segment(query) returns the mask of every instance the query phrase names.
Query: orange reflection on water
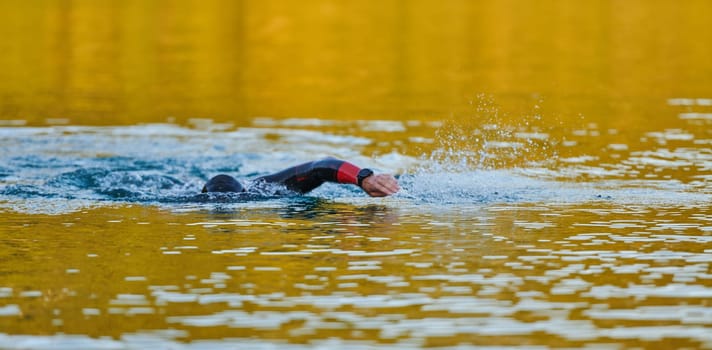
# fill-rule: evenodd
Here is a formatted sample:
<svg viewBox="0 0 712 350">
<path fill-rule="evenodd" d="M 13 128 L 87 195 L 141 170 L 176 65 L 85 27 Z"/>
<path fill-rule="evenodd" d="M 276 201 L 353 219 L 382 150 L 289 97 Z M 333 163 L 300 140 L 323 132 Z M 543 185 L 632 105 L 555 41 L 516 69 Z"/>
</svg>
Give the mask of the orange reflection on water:
<svg viewBox="0 0 712 350">
<path fill-rule="evenodd" d="M 581 114 L 597 120 L 604 126 L 621 129 L 636 128 L 653 119 L 661 125 L 670 125 L 658 114 L 664 99 L 678 97 L 707 97 L 710 62 L 710 3 L 702 1 L 648 3 L 643 1 L 614 2 L 522 1 L 448 1 L 438 5 L 428 1 L 364 1 L 353 3 L 324 1 L 290 2 L 207 1 L 153 2 L 42 1 L 24 4 L 2 3 L 0 75 L 0 119 L 23 121 L 32 125 L 62 122 L 74 124 L 134 124 L 139 122 L 209 118 L 245 125 L 257 116 L 338 118 L 435 119 L 471 113 L 469 102 L 482 92 L 494 95 L 513 120 L 536 104 L 545 106 L 544 115 L 552 121 L 575 122 Z"/>
</svg>

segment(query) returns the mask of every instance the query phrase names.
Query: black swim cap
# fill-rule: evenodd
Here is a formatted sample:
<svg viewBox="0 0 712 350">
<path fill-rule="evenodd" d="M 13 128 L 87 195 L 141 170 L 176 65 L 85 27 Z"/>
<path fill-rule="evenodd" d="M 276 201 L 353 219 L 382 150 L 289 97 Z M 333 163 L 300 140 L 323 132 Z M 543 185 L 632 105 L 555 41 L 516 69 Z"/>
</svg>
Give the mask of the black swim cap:
<svg viewBox="0 0 712 350">
<path fill-rule="evenodd" d="M 208 192 L 243 192 L 244 190 L 243 186 L 234 178 L 228 175 L 220 174 L 210 179 L 205 185 L 202 190 L 203 193 Z"/>
</svg>

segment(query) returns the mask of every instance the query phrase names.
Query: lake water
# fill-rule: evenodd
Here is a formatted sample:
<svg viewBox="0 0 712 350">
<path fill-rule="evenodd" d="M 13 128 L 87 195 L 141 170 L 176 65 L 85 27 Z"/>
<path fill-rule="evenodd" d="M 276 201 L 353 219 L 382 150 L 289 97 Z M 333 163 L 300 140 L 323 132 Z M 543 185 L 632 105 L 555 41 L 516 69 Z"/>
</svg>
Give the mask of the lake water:
<svg viewBox="0 0 712 350">
<path fill-rule="evenodd" d="M 137 349 L 403 349 L 423 347 L 505 349 L 595 348 L 600 349 L 712 349 L 712 48 L 712 3 L 705 1 L 368 1 L 350 2 L 328 1 L 48 1 L 0 3 L 0 349 Z M 327 155 L 398 175 L 403 191 L 389 198 L 369 198 L 354 186 L 328 184 L 305 196 L 247 198 L 199 194 L 206 178 L 226 172 L 244 181 Z"/>
</svg>

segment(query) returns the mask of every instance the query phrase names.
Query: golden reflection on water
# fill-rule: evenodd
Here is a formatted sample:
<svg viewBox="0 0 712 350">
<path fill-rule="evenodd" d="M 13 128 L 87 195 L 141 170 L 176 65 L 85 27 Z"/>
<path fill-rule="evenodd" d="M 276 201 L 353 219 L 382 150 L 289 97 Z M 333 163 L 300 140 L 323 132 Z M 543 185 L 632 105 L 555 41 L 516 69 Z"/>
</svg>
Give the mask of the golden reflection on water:
<svg viewBox="0 0 712 350">
<path fill-rule="evenodd" d="M 104 208 L 57 216 L 4 214 L 1 251 L 5 261 L 2 266 L 2 331 L 12 334 L 81 334 L 125 339 L 129 334 L 171 329 L 171 339 L 188 340 L 255 337 L 266 340 L 316 344 L 334 336 L 344 342 L 364 340 L 387 344 L 454 345 L 459 343 L 489 345 L 521 344 L 576 347 L 585 344 L 614 342 L 627 346 L 709 346 L 710 283 L 709 215 L 699 213 L 697 207 L 617 208 L 595 205 L 551 207 L 531 205 L 468 207 L 436 213 L 423 212 L 405 202 L 354 205 L 315 200 L 308 203 L 227 211 L 179 213 L 145 207 Z"/>
<path fill-rule="evenodd" d="M 93 207 L 56 215 L 32 214 L 36 202 L 0 198 L 0 347 L 27 341 L 35 345 L 55 341 L 87 348 L 155 344 L 167 347 L 234 338 L 257 347 L 264 342 L 340 346 L 391 345 L 398 347 L 474 345 L 633 348 L 711 348 L 712 288 L 709 204 L 676 193 L 681 200 L 656 201 L 655 184 L 709 196 L 712 49 L 712 4 L 708 1 L 299 1 L 48 1 L 0 1 L 0 122 L 1 126 L 76 125 L 127 125 L 166 121 L 189 126 L 123 129 L 49 128 L 11 138 L 28 147 L 4 144 L 11 155 L 30 165 L 35 158 L 21 158 L 36 149 L 38 159 L 126 157 L 130 162 L 144 145 L 211 152 L 283 153 L 304 146 L 300 154 L 348 149 L 362 156 L 429 156 L 446 164 L 468 163 L 465 170 L 520 167 L 535 176 L 572 181 L 621 180 L 608 185 L 622 198 L 627 188 L 649 190 L 653 201 L 571 200 L 565 204 L 548 203 L 555 197 L 538 194 L 533 201 L 424 203 L 404 197 L 373 201 L 367 199 L 280 201 L 206 210 L 130 205 Z M 0 163 L 0 185 L 23 182 Z M 52 164 L 38 164 L 37 182 Z M 476 158 L 484 150 L 494 155 L 490 162 Z M 454 185 L 465 185 L 464 177 L 481 175 L 464 172 Z M 356 138 L 334 143 L 332 134 Z M 542 188 L 563 196 L 572 192 Z M 180 145 L 204 140 L 193 148 Z M 82 150 L 88 143 L 101 149 Z"/>
<path fill-rule="evenodd" d="M 492 94 L 514 120 L 538 104 L 552 121 L 574 122 L 582 114 L 605 126 L 621 129 L 638 128 L 654 119 L 658 125 L 670 125 L 659 113 L 668 97 L 707 97 L 712 69 L 711 22 L 712 5 L 706 1 L 663 1 L 652 4 L 645 1 L 445 1 L 368 1 L 350 2 L 316 1 L 285 2 L 273 1 L 46 1 L 1 2 L 0 41 L 0 119 L 23 121 L 32 125 L 62 122 L 74 124 L 134 124 L 139 122 L 209 118 L 246 125 L 256 116 L 380 119 L 437 119 L 471 114 L 470 102 L 480 93 Z"/>
</svg>

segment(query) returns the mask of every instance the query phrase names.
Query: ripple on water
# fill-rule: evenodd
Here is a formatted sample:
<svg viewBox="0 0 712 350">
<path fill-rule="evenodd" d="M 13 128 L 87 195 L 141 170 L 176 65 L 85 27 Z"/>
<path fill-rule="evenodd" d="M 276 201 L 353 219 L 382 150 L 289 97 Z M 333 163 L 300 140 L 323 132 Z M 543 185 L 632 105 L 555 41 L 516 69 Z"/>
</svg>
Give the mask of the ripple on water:
<svg viewBox="0 0 712 350">
<path fill-rule="evenodd" d="M 357 162 L 396 166 L 385 171 L 407 168 L 413 159 L 396 152 L 366 160 L 358 152 L 358 148 L 370 143 L 370 139 L 329 134 L 313 130 L 261 128 L 245 128 L 234 131 L 199 130 L 161 124 L 121 127 L 85 127 L 67 126 L 48 128 L 1 128 L 6 164 L 0 170 L 0 174 L 6 181 L 0 188 L 2 206 L 20 211 L 49 212 L 75 211 L 84 206 L 102 206 L 117 202 L 161 203 L 179 210 L 191 210 L 186 203 L 201 209 L 201 204 L 215 199 L 197 195 L 206 177 L 219 172 L 230 172 L 241 178 L 248 178 L 311 158 L 316 154 L 341 156 Z M 504 202 L 550 202 L 571 203 L 610 200 L 622 203 L 669 203 L 709 201 L 711 193 L 691 193 L 685 185 L 657 182 L 671 189 L 664 191 L 649 182 L 634 184 L 640 188 L 620 189 L 632 182 L 576 184 L 532 178 L 541 175 L 536 169 L 506 170 L 473 170 L 464 168 L 456 172 L 438 171 L 436 166 L 421 166 L 421 170 L 404 174 L 401 178 L 403 191 L 396 197 L 436 205 L 468 204 L 474 205 Z M 710 154 L 698 147 L 633 152 L 621 164 L 659 168 L 684 168 L 708 163 Z M 567 174 L 597 174 L 602 177 L 623 175 L 628 170 L 583 166 L 594 160 L 588 156 L 565 158 L 574 165 L 549 174 L 554 177 Z M 317 190 L 313 195 L 350 200 L 363 196 L 359 191 L 349 188 L 326 186 Z M 661 141 L 690 141 L 695 136 L 678 128 L 660 132 L 651 132 L 646 136 Z M 406 125 L 383 121 L 370 121 L 362 126 L 397 131 Z M 550 137 L 544 132 L 518 132 L 517 138 L 543 140 Z M 246 202 L 238 198 L 222 198 L 228 208 Z M 261 151 L 266 147 L 276 147 L 283 150 L 264 155 Z M 276 133 L 282 136 L 276 144 L 266 136 Z M 226 149 L 241 149 L 243 153 L 224 154 Z M 700 187 L 705 179 L 704 175 L 695 175 Z M 306 145 L 297 151 L 292 146 L 298 143 Z M 343 145 L 346 149 L 341 150 L 333 145 Z M 251 199 L 248 206 L 258 205 Z"/>
<path fill-rule="evenodd" d="M 655 149 L 640 149 L 640 144 L 607 142 L 607 150 L 620 152 L 621 165 L 596 164 L 603 156 L 573 155 L 562 160 L 563 169 L 528 168 L 491 170 L 451 167 L 412 170 L 400 176 L 404 191 L 393 198 L 372 200 L 356 189 L 325 185 L 311 195 L 329 200 L 264 198 L 195 197 L 206 177 L 215 172 L 231 172 L 245 179 L 280 168 L 286 163 L 333 152 L 358 159 L 369 138 L 332 135 L 313 130 L 278 129 L 297 122 L 304 127 L 320 127 L 318 120 L 278 122 L 270 127 L 224 132 L 224 128 L 195 130 L 169 126 L 140 126 L 129 128 L 65 128 L 66 138 L 49 129 L 21 130 L 6 143 L 10 154 L 0 170 L 2 207 L 24 212 L 63 212 L 110 203 L 158 204 L 187 219 L 171 227 L 175 234 L 141 252 L 157 264 L 181 264 L 178 278 L 152 275 L 152 269 L 126 271 L 118 275 L 118 289 L 98 308 L 93 300 L 80 306 L 79 317 L 92 322 L 124 316 L 140 322 L 163 322 L 179 331 L 124 333 L 120 339 L 111 340 L 61 335 L 32 337 L 0 335 L 2 346 L 111 348 L 154 346 L 170 348 L 223 348 L 231 340 L 178 342 L 214 327 L 242 329 L 259 338 L 262 334 L 289 339 L 310 339 L 310 345 L 284 344 L 280 341 L 237 339 L 241 347 L 416 348 L 429 345 L 432 339 L 480 339 L 527 337 L 535 343 L 545 336 L 570 345 L 650 341 L 673 342 L 681 337 L 693 344 L 712 344 L 709 333 L 710 265 L 710 216 L 705 213 L 712 192 L 696 190 L 705 185 L 706 175 L 697 175 L 697 188 L 683 179 L 620 179 L 644 168 L 687 172 L 684 168 L 709 166 L 709 151 L 689 146 L 700 139 L 695 130 L 671 129 L 647 134 Z M 21 289 L 0 287 L 1 317 L 19 317 L 31 310 L 24 305 L 51 301 L 56 295 L 44 288 Z M 488 142 L 489 148 L 522 148 L 531 140 L 545 141 L 554 137 L 544 132 L 518 132 L 509 140 Z M 160 224 L 160 217 L 138 219 L 102 217 L 100 223 L 118 231 L 133 223 L 147 229 Z M 363 131 L 399 133 L 410 124 L 383 122 L 361 123 Z M 393 162 L 392 171 L 413 159 L 395 152 L 375 158 L 378 165 Z M 93 264 L 73 264 L 60 269 L 72 278 L 89 276 Z M 110 253 L 93 249 L 79 255 L 99 265 Z M 604 137 L 593 127 L 579 132 L 581 137 Z M 67 325 L 70 318 L 55 314 L 53 326 Z M 225 155 L 226 151 L 241 144 L 245 153 Z M 223 266 L 208 273 L 191 265 Z M 603 180 L 574 181 L 581 173 Z M 277 135 L 284 144 L 276 145 L 267 135 Z M 300 142 L 307 145 L 301 150 L 288 150 Z M 376 214 L 365 215 L 376 203 Z"/>
</svg>

